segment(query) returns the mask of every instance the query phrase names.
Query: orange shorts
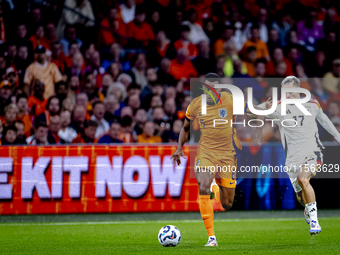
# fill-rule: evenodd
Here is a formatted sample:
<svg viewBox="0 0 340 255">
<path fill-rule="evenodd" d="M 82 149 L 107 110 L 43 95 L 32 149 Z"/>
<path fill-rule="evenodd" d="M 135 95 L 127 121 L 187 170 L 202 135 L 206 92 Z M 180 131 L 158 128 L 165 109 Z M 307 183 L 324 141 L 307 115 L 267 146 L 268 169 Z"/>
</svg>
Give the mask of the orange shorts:
<svg viewBox="0 0 340 255">
<path fill-rule="evenodd" d="M 235 153 L 231 153 L 225 152 L 222 154 L 209 154 L 198 150 L 197 154 L 195 158 L 195 171 L 199 170 L 202 171 L 208 171 L 214 174 L 215 179 L 217 184 L 224 187 L 231 188 L 236 188 L 236 179 L 237 161 L 237 157 Z"/>
</svg>

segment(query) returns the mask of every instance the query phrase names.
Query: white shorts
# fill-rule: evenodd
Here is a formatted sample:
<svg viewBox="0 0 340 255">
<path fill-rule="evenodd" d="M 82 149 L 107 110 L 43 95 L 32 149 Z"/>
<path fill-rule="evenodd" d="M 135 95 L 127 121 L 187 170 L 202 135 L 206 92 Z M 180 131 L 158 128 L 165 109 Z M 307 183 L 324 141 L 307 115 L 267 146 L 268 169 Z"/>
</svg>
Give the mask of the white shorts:
<svg viewBox="0 0 340 255">
<path fill-rule="evenodd" d="M 323 162 L 323 155 L 320 151 L 316 151 L 312 154 L 308 154 L 308 155 L 300 158 L 303 160 L 296 160 L 290 161 L 289 159 L 286 163 L 287 174 L 288 174 L 291 181 L 293 187 L 296 193 L 300 192 L 302 190 L 300 186 L 297 181 L 297 177 L 300 172 L 301 167 L 304 166 L 308 167 L 311 171 L 312 173 L 312 177 L 316 175 L 316 172 Z"/>
</svg>

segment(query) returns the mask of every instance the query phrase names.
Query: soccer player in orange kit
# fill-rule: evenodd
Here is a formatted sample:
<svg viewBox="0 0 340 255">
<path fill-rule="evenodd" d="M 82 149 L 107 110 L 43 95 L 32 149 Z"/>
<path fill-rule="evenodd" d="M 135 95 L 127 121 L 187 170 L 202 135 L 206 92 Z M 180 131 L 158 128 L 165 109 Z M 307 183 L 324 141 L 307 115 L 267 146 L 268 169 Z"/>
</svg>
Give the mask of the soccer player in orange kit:
<svg viewBox="0 0 340 255">
<path fill-rule="evenodd" d="M 218 246 L 214 231 L 213 220 L 214 213 L 210 199 L 211 192 L 213 192 L 215 197 L 222 205 L 225 210 L 230 210 L 233 204 L 236 185 L 236 175 L 237 159 L 236 150 L 242 148 L 237 136 L 235 127 L 230 125 L 231 121 L 235 122 L 236 116 L 233 115 L 233 96 L 227 92 L 221 92 L 221 89 L 212 89 L 215 85 L 219 83 L 220 77 L 214 73 L 208 73 L 205 77 L 203 88 L 204 92 L 207 96 L 207 114 L 203 115 L 201 113 L 202 96 L 195 98 L 190 104 L 187 109 L 184 123 L 180 133 L 177 149 L 172 156 L 173 163 L 179 165 L 181 156 L 186 158 L 183 152 L 183 145 L 187 140 L 190 129 L 190 122 L 197 118 L 200 125 L 201 132 L 201 136 L 195 160 L 195 169 L 196 177 L 199 188 L 199 204 L 200 212 L 209 236 L 208 243 L 204 246 Z M 262 127 L 256 129 L 254 138 L 254 142 L 263 143 Z M 222 120 L 228 124 L 223 124 L 215 125 L 216 120 Z M 247 113 L 250 113 L 247 105 L 245 102 L 245 109 Z"/>
</svg>

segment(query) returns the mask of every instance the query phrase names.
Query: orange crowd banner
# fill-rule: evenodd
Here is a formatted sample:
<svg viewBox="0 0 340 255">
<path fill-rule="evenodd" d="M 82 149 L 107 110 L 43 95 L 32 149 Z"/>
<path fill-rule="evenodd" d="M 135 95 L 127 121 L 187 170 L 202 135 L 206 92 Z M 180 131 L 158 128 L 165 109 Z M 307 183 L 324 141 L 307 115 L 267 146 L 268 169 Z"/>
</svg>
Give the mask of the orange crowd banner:
<svg viewBox="0 0 340 255">
<path fill-rule="evenodd" d="M 197 201 L 198 197 L 198 189 L 194 175 L 190 174 L 190 158 L 189 147 L 185 147 L 184 151 L 188 158 L 179 166 L 173 166 L 170 157 L 176 149 L 176 146 L 161 145 L 159 146 L 52 146 L 42 147 L 36 146 L 0 147 L 0 215 L 27 214 L 93 213 L 153 212 L 190 211 L 195 211 L 199 209 Z M 197 147 L 190 147 L 191 151 Z"/>
</svg>

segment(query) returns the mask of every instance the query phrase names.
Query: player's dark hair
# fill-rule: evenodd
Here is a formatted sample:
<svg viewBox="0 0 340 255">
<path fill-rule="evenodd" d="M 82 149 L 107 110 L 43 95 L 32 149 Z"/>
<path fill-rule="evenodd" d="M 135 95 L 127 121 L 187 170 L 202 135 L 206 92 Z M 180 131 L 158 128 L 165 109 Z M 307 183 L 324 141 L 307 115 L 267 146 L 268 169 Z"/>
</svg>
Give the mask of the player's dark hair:
<svg viewBox="0 0 340 255">
<path fill-rule="evenodd" d="M 205 80 L 206 80 L 210 82 L 217 82 L 215 81 L 219 82 L 220 78 L 221 77 L 217 74 L 215 73 L 209 73 L 205 76 Z"/>
</svg>

